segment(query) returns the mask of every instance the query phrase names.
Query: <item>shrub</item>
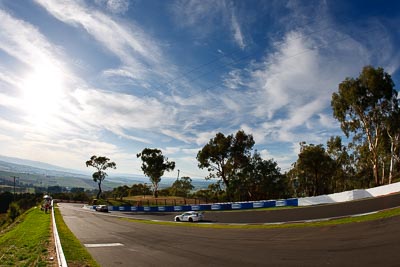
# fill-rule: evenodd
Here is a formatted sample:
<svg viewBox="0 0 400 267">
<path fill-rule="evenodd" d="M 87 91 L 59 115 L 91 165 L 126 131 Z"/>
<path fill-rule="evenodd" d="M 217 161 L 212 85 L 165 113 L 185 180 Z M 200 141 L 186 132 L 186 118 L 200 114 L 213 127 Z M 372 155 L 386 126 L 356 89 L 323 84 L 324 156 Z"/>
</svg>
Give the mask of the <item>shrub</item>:
<svg viewBox="0 0 400 267">
<path fill-rule="evenodd" d="M 21 210 L 17 203 L 13 203 L 15 202 L 11 203 L 7 212 L 7 216 L 10 221 L 11 219 L 11 222 L 14 222 L 17 217 L 22 214 Z"/>
</svg>

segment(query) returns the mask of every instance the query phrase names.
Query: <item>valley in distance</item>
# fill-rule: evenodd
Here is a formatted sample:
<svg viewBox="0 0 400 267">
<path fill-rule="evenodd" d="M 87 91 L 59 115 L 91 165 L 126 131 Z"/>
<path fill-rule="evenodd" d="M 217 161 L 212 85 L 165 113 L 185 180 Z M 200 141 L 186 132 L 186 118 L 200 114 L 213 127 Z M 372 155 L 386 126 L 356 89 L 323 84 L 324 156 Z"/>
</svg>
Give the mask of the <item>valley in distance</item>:
<svg viewBox="0 0 400 267">
<path fill-rule="evenodd" d="M 43 192 L 49 187 L 59 186 L 70 190 L 72 188 L 83 188 L 86 190 L 97 190 L 97 183 L 92 180 L 91 173 L 72 170 L 41 162 L 3 156 L 0 155 L 0 192 L 8 191 L 13 192 L 15 186 L 16 193 L 35 193 L 35 188 L 41 188 Z M 130 187 L 134 184 L 140 184 L 147 183 L 148 187 L 151 184 L 148 177 L 136 175 L 116 175 L 112 174 L 107 177 L 102 184 L 102 189 L 107 191 L 119 186 L 126 185 Z M 214 181 L 191 177 L 193 186 L 195 191 L 202 189 L 206 189 Z M 170 177 L 162 177 L 159 188 L 161 189 L 169 187 L 177 179 Z M 15 185 L 14 183 L 15 176 Z"/>
</svg>

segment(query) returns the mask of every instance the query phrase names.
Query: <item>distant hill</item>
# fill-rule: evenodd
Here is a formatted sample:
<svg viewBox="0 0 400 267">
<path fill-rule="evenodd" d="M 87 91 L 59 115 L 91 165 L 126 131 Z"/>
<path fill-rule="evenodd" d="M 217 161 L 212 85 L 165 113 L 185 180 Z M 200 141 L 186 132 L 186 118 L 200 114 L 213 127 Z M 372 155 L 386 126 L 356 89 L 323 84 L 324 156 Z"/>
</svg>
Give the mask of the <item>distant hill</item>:
<svg viewBox="0 0 400 267">
<path fill-rule="evenodd" d="M 56 186 L 55 185 L 69 188 L 80 187 L 87 189 L 97 189 L 97 184 L 92 179 L 91 174 L 73 170 L 41 162 L 10 157 L 0 156 L 0 179 L 7 181 L 11 181 L 13 176 L 17 176 L 19 183 L 27 184 L 38 187 Z M 112 174 L 107 177 L 103 184 L 103 190 L 110 190 L 121 185 L 126 185 L 130 186 L 134 184 L 143 183 L 151 184 L 148 177 L 138 175 L 118 174 Z M 214 182 L 203 179 L 192 179 L 195 190 L 207 188 L 209 184 Z M 163 177 L 160 183 L 160 188 L 170 187 L 177 178 Z"/>
<path fill-rule="evenodd" d="M 47 171 L 55 171 L 59 172 L 72 174 L 77 175 L 88 175 L 88 173 L 83 172 L 66 168 L 37 161 L 35 161 L 23 159 L 13 157 L 9 157 L 0 155 L 0 161 L 28 167 L 32 169 L 39 169 Z"/>
</svg>

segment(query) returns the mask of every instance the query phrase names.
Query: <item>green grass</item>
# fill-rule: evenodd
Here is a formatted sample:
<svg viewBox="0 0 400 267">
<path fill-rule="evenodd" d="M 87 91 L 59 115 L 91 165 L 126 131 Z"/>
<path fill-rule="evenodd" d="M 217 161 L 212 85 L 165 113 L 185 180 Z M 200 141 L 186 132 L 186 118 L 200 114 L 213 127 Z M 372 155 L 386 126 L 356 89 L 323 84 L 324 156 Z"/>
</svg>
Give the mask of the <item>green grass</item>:
<svg viewBox="0 0 400 267">
<path fill-rule="evenodd" d="M 0 266 L 46 266 L 50 263 L 47 261 L 49 256 L 47 247 L 50 245 L 50 235 L 51 233 L 50 228 L 51 214 L 46 214 L 37 208 L 32 208 L 19 218 L 16 224 L 7 232 L 1 235 L 0 236 Z"/>
<path fill-rule="evenodd" d="M 63 219 L 58 208 L 55 208 L 55 216 L 57 227 L 63 250 L 68 266 L 80 266 L 95 267 L 99 266 L 86 249 L 68 228 Z"/>
<path fill-rule="evenodd" d="M 148 220 L 142 220 L 126 218 L 120 218 L 123 220 L 140 223 L 166 225 L 180 227 L 194 227 L 205 228 L 228 229 L 261 229 L 284 228 L 289 228 L 312 227 L 319 227 L 336 225 L 352 223 L 359 223 L 368 221 L 377 220 L 388 218 L 396 216 L 400 216 L 400 208 L 395 208 L 372 214 L 354 217 L 349 217 L 324 221 L 304 223 L 299 222 L 299 223 L 270 224 L 222 224 L 214 223 L 210 224 L 204 223 L 190 223 L 182 222 L 178 223 L 174 222 L 154 221 Z"/>
</svg>

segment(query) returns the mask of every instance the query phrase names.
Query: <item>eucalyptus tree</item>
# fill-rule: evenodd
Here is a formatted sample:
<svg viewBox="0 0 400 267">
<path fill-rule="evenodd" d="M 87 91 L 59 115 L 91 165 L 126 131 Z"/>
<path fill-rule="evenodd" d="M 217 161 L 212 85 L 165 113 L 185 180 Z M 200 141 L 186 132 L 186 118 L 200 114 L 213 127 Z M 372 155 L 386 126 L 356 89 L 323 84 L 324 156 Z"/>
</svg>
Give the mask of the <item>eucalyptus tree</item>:
<svg viewBox="0 0 400 267">
<path fill-rule="evenodd" d="M 327 152 L 334 162 L 334 175 L 332 179 L 332 188 L 333 192 L 340 192 L 352 189 L 354 188 L 353 179 L 354 181 L 354 168 L 352 158 L 352 156 L 349 152 L 347 146 L 343 145 L 341 136 L 336 136 L 330 138 L 327 142 Z"/>
<path fill-rule="evenodd" d="M 307 145 L 304 141 L 301 144 L 301 149 L 293 169 L 289 175 L 294 176 L 291 178 L 296 178 L 298 182 L 298 189 L 302 196 L 312 196 L 330 193 L 332 192 L 331 183 L 334 172 L 334 163 L 331 157 L 327 153 L 322 145 L 312 145 L 314 144 Z"/>
<path fill-rule="evenodd" d="M 391 115 L 393 110 L 393 106 L 396 102 L 397 96 L 397 92 L 394 88 L 394 84 L 390 75 L 381 68 L 374 68 L 371 66 L 365 66 L 358 78 L 346 78 L 343 82 L 339 84 L 338 92 L 333 93 L 331 104 L 334 116 L 340 123 L 343 131 L 348 138 L 353 133 L 353 142 L 365 142 L 368 146 L 370 162 L 372 166 L 375 185 L 380 185 L 379 170 L 382 147 L 386 127 L 385 123 Z"/>
<path fill-rule="evenodd" d="M 171 192 L 174 196 L 187 197 L 190 192 L 194 189 L 194 186 L 192 184 L 192 179 L 189 177 L 185 176 L 180 178 L 175 181 L 174 182 L 171 187 Z"/>
<path fill-rule="evenodd" d="M 249 163 L 251 155 L 251 150 L 255 143 L 252 135 L 247 135 L 243 130 L 239 130 L 234 136 L 233 134 L 226 136 L 221 133 L 217 133 L 215 137 L 210 140 L 197 154 L 198 166 L 201 169 L 205 168 L 210 172 L 206 179 L 217 178 L 223 181 L 229 199 L 230 198 L 231 186 L 231 182 L 237 175 L 241 169 L 245 167 Z"/>
<path fill-rule="evenodd" d="M 128 197 L 130 192 L 130 188 L 126 185 L 122 185 L 124 186 L 118 186 L 116 189 L 115 187 L 111 193 L 113 195 L 114 199 L 119 198 L 121 201 L 123 198 L 124 197 Z"/>
<path fill-rule="evenodd" d="M 129 194 L 130 196 L 134 196 L 143 195 L 143 196 L 151 194 L 151 189 L 149 185 L 148 187 L 146 183 L 144 184 L 140 183 L 138 184 L 133 184 L 129 190 Z"/>
<path fill-rule="evenodd" d="M 395 167 L 395 162 L 399 162 L 400 160 L 400 154 L 399 156 L 400 148 L 400 109 L 398 105 L 397 99 L 395 99 L 395 103 L 396 102 L 393 106 L 393 111 L 387 119 L 385 123 L 386 123 L 386 129 L 388 138 L 389 136 L 390 144 L 390 152 L 389 175 L 388 182 L 391 183 L 394 177 Z"/>
<path fill-rule="evenodd" d="M 137 158 L 141 158 L 142 162 L 141 168 L 145 175 L 148 176 L 153 186 L 153 196 L 157 198 L 158 196 L 158 187 L 162 177 L 165 171 L 170 171 L 174 170 L 175 166 L 175 162 L 169 161 L 167 157 L 163 156 L 162 151 L 158 149 L 145 148 L 142 152 L 137 154 Z"/>
<path fill-rule="evenodd" d="M 258 152 L 256 151 L 250 159 L 249 164 L 242 169 L 237 178 L 233 180 L 235 191 L 235 195 L 239 196 L 239 200 L 258 200 L 288 197 L 286 185 L 277 163 L 273 160 L 264 160 Z"/>
<path fill-rule="evenodd" d="M 93 173 L 92 177 L 94 181 L 98 183 L 98 186 L 99 190 L 97 194 L 97 198 L 98 200 L 102 192 L 101 185 L 102 183 L 105 179 L 107 175 L 108 174 L 104 171 L 110 168 L 112 169 L 116 169 L 116 163 L 114 162 L 110 162 L 110 159 L 106 157 L 102 156 L 98 157 L 94 155 L 89 159 L 91 160 L 86 161 L 86 166 L 89 167 L 89 166 L 94 167 L 97 171 Z"/>
</svg>

